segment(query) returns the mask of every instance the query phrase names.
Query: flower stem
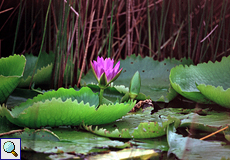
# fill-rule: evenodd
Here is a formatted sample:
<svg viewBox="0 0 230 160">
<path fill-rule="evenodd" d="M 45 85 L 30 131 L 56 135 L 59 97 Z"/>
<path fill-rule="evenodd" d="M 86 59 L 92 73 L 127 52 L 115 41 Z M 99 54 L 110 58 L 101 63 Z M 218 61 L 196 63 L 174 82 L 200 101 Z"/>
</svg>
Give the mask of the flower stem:
<svg viewBox="0 0 230 160">
<path fill-rule="evenodd" d="M 104 90 L 103 88 L 100 88 L 99 103 L 100 106 L 102 103 L 102 101 Z"/>
</svg>

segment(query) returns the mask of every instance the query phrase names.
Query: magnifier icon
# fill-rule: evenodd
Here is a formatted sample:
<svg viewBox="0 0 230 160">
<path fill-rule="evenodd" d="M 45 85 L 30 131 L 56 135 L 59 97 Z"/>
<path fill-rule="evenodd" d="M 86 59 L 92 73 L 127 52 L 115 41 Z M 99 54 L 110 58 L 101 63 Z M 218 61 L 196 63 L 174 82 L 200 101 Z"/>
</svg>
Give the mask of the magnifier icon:
<svg viewBox="0 0 230 160">
<path fill-rule="evenodd" d="M 18 155 L 14 150 L 15 150 L 15 146 L 13 142 L 9 141 L 8 141 L 4 143 L 3 147 L 4 151 L 8 153 L 12 153 L 16 158 Z"/>
</svg>

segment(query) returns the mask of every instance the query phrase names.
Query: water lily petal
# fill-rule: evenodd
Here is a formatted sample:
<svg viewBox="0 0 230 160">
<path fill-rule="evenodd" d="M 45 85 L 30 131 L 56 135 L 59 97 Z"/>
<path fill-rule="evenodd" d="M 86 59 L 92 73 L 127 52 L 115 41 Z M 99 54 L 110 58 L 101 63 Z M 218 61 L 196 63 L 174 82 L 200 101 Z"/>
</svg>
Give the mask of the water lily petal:
<svg viewBox="0 0 230 160">
<path fill-rule="evenodd" d="M 105 72 L 104 69 L 99 67 L 98 70 L 98 75 L 97 73 L 98 79 L 100 79 L 101 75 Z"/>
<path fill-rule="evenodd" d="M 105 71 L 105 72 L 108 83 L 109 82 L 112 80 L 115 75 L 114 70 L 112 69 L 108 70 Z"/>
<path fill-rule="evenodd" d="M 93 61 L 92 65 L 94 70 L 96 70 L 97 66 L 97 61 Z"/>
<path fill-rule="evenodd" d="M 117 74 L 120 66 L 120 61 L 118 61 L 114 68 L 115 74 Z"/>
<path fill-rule="evenodd" d="M 115 66 L 116 67 L 113 67 L 114 65 L 114 60 L 110 58 L 103 59 L 103 57 L 99 57 L 98 55 L 97 60 L 98 61 L 93 61 L 91 64 L 95 74 L 97 77 L 98 82 L 101 81 L 101 79 L 104 72 L 105 74 L 103 79 L 105 78 L 105 80 L 103 80 L 105 83 L 109 83 L 105 85 L 107 85 L 117 78 L 119 76 L 122 69 L 119 70 L 120 64 L 120 60 Z M 117 76 L 116 77 L 116 78 L 113 77 Z M 119 75 L 117 75 L 118 73 Z"/>
<path fill-rule="evenodd" d="M 113 69 L 114 60 L 113 59 L 111 60 L 110 58 L 106 58 L 104 64 L 104 69 L 106 70 Z"/>
<path fill-rule="evenodd" d="M 104 61 L 103 57 L 99 57 L 98 55 L 97 60 L 97 61 L 99 64 L 103 64 L 104 62 Z"/>
</svg>

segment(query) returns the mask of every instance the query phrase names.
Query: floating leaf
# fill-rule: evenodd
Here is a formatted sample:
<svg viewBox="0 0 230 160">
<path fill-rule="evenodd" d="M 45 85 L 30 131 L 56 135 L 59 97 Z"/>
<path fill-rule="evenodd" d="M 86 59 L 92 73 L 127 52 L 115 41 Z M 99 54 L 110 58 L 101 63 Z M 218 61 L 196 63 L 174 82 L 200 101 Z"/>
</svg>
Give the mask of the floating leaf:
<svg viewBox="0 0 230 160">
<path fill-rule="evenodd" d="M 216 112 L 212 111 L 214 112 L 208 112 L 208 114 L 204 116 L 202 115 L 203 116 L 194 113 L 193 115 L 188 118 L 182 120 L 181 123 L 181 127 L 187 127 L 192 125 L 194 128 L 195 129 L 196 129 L 209 132 L 214 132 L 229 124 L 230 124 L 230 117 L 229 112 L 222 112 L 220 113 Z"/>
<path fill-rule="evenodd" d="M 0 99 L 0 103 L 3 103 L 13 91 L 18 85 L 20 82 L 23 75 L 24 69 L 25 68 L 26 60 L 24 56 L 16 55 L 12 56 L 10 56 L 6 58 L 1 58 L 0 61 Z"/>
<path fill-rule="evenodd" d="M 169 147 L 170 147 L 168 152 L 170 153 L 174 153 L 179 159 L 189 159 L 196 160 L 205 159 L 220 160 L 222 156 L 229 158 L 230 158 L 230 146 L 225 145 L 224 147 L 221 142 L 209 142 L 182 136 L 175 133 L 174 123 L 173 125 L 173 123 L 168 126 L 167 131 L 167 138 Z"/>
<path fill-rule="evenodd" d="M 37 84 L 50 84 L 52 73 L 53 66 L 55 54 L 52 52 L 51 51 L 48 55 L 46 52 L 42 52 L 39 58 L 31 54 L 25 54 L 25 55 L 27 62 L 25 67 L 25 71 L 22 79 L 19 85 L 19 87 L 26 87 L 30 85 L 30 82 L 35 68 L 35 71 L 32 82 L 34 82 Z M 37 66 L 35 66 L 36 64 L 37 62 Z"/>
<path fill-rule="evenodd" d="M 80 125 L 83 120 L 85 124 L 97 125 L 102 124 L 113 122 L 127 113 L 135 106 L 135 102 L 130 101 L 127 103 L 106 104 L 100 105 L 98 109 L 97 109 L 99 102 L 99 98 L 97 93 L 93 93 L 91 89 L 87 87 L 83 87 L 81 90 L 77 91 L 72 88 L 68 89 L 61 88 L 56 91 L 47 92 L 32 99 L 28 99 L 26 102 L 22 103 L 18 106 L 14 107 L 11 111 L 7 109 L 4 105 L 0 108 L 0 115 L 6 116 L 9 121 L 19 126 L 24 126 L 32 128 L 38 128 L 42 126 L 50 126 L 73 125 Z"/>
<path fill-rule="evenodd" d="M 22 102 L 26 102 L 28 98 L 32 98 L 31 99 L 39 94 L 37 93 L 39 92 L 36 92 L 32 90 L 26 89 L 16 88 L 11 94 L 7 100 L 6 105 L 8 109 L 21 104 Z"/>
<path fill-rule="evenodd" d="M 228 57 L 223 57 L 221 62 L 217 62 L 213 63 L 210 61 L 207 63 L 198 64 L 197 66 L 192 65 L 188 67 L 189 66 L 185 66 L 185 67 L 181 65 L 176 67 L 171 70 L 170 75 L 170 81 L 172 86 L 178 93 L 187 98 L 200 103 L 210 103 L 211 100 L 219 103 L 225 106 L 226 106 L 230 105 L 229 98 L 225 98 L 229 95 L 230 91 L 224 92 L 223 90 L 227 90 L 230 86 L 230 81 L 229 83 L 230 75 L 230 56 Z M 202 93 L 198 90 L 196 85 L 201 85 L 199 84 L 211 85 L 215 87 L 221 86 L 224 88 L 222 89 L 220 87 L 216 89 L 202 85 L 199 87 L 202 91 Z M 217 93 L 213 93 L 216 92 L 217 90 Z"/>
<path fill-rule="evenodd" d="M 119 119 L 115 122 L 108 124 L 96 126 L 91 126 L 83 125 L 85 129 L 99 135 L 108 137 L 119 138 L 149 138 L 158 137 L 162 136 L 166 134 L 166 128 L 168 124 L 174 121 L 178 122 L 174 125 L 178 126 L 179 124 L 179 120 L 175 118 L 173 118 L 166 116 L 159 116 L 159 114 L 157 114 L 151 115 L 151 108 L 147 108 L 143 113 L 135 114 L 129 114 L 124 116 L 120 119 Z"/>
<path fill-rule="evenodd" d="M 108 87 L 104 90 L 103 97 L 109 100 L 114 102 L 118 99 L 121 99 L 122 98 L 122 94 L 114 87 L 110 87 L 110 86 Z M 100 90 L 100 87 L 97 85 L 91 84 L 86 85 L 93 90 L 91 91 L 98 92 L 99 94 Z"/>
<path fill-rule="evenodd" d="M 140 56 L 135 56 L 134 54 L 129 57 L 128 57 L 124 60 L 120 60 L 120 67 L 123 68 L 121 75 L 120 75 L 116 81 L 114 81 L 114 85 L 125 85 L 125 87 L 129 87 L 131 79 L 136 71 L 139 71 L 141 79 L 141 87 L 140 92 L 144 94 L 146 97 L 150 96 L 150 98 L 154 101 L 168 102 L 172 100 L 177 94 L 170 86 L 169 77 L 170 70 L 175 66 L 181 64 L 192 64 L 192 61 L 190 59 L 188 60 L 184 58 L 179 61 L 174 59 L 165 59 L 163 62 L 155 61 L 150 57 L 147 57 L 143 58 Z M 93 83 L 97 84 L 96 79 L 95 81 L 92 72 L 89 72 L 86 76 L 82 78 L 81 85 L 85 85 L 89 84 L 93 82 Z"/>
<path fill-rule="evenodd" d="M 230 126 L 229 128 L 230 125 L 230 124 L 229 124 L 227 129 L 224 131 L 224 135 L 226 139 L 230 142 Z"/>
<path fill-rule="evenodd" d="M 224 107 L 229 108 L 230 108 L 230 82 L 229 80 L 224 83 L 229 85 L 224 87 L 229 89 L 223 89 L 223 86 L 219 86 L 217 87 L 209 85 L 201 84 L 197 86 L 197 87 L 201 93 L 209 99 L 218 104 Z M 229 75 L 229 79 L 230 78 L 230 74 L 226 74 Z"/>
<path fill-rule="evenodd" d="M 60 128 L 56 129 L 51 130 L 54 134 L 58 136 L 60 140 L 59 142 L 51 140 L 44 141 L 38 140 L 31 141 L 31 140 L 22 139 L 22 143 L 21 146 L 22 150 L 33 151 L 39 152 L 42 153 L 62 153 L 87 154 L 93 150 L 98 147 L 108 148 L 110 147 L 119 148 L 123 148 L 127 146 L 124 142 L 122 142 L 115 140 L 110 140 L 109 138 L 103 137 L 98 136 L 88 132 L 84 132 L 76 131 L 72 129 L 68 128 Z"/>
<path fill-rule="evenodd" d="M 163 151 L 168 151 L 169 147 L 167 142 L 167 138 L 164 136 L 159 138 L 144 139 L 140 139 L 130 140 L 129 142 L 134 145 L 138 147 L 136 148 L 151 149 L 155 149 Z"/>
<path fill-rule="evenodd" d="M 230 124 L 230 113 L 228 112 L 218 112 L 212 111 L 206 112 L 206 115 L 200 115 L 196 113 L 193 112 L 195 111 L 190 109 L 174 108 L 164 108 L 166 109 L 162 109 L 155 113 L 157 114 L 167 116 L 165 115 L 170 116 L 181 120 L 180 128 L 181 127 L 190 127 L 192 124 L 193 129 L 201 130 L 203 131 L 210 132 L 214 132 L 220 129 L 228 124 Z"/>
<path fill-rule="evenodd" d="M 3 138 L 21 138 L 23 140 L 32 140 L 37 141 L 35 140 L 44 141 L 56 141 L 56 142 L 60 141 L 57 135 L 56 135 L 52 132 L 47 129 L 41 129 L 33 130 L 35 129 L 24 128 L 26 129 L 16 132 L 15 132 L 12 134 L 5 135 L 0 137 Z"/>
<path fill-rule="evenodd" d="M 109 153 L 108 153 L 101 155 L 92 156 L 87 158 L 87 159 L 92 160 L 105 160 L 112 159 L 110 160 L 117 159 L 121 160 L 126 159 L 137 159 L 146 160 L 154 157 L 154 159 L 159 158 L 159 154 L 153 150 L 142 149 L 128 148 L 130 149 L 125 149 L 116 152 L 112 151 Z"/>
<path fill-rule="evenodd" d="M 19 127 L 15 125 L 10 122 L 9 121 L 6 117 L 1 117 L 0 115 L 0 134 L 11 131 L 11 130 L 15 130 L 20 129 Z"/>
</svg>

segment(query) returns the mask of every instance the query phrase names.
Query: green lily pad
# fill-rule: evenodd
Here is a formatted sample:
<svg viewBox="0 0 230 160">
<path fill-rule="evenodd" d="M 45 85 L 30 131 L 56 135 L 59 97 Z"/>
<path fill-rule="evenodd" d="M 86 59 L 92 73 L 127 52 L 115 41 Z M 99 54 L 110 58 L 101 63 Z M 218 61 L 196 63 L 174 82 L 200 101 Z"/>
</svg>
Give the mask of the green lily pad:
<svg viewBox="0 0 230 160">
<path fill-rule="evenodd" d="M 25 54 L 25 55 L 27 62 L 25 67 L 25 71 L 22 79 L 19 85 L 19 87 L 26 87 L 30 85 L 30 82 L 35 68 L 35 71 L 32 82 L 34 82 L 37 84 L 50 84 L 52 73 L 53 66 L 55 54 L 52 52 L 51 51 L 48 55 L 46 52 L 42 52 L 39 58 L 31 54 Z M 37 66 L 35 66 L 36 64 L 37 62 Z"/>
<path fill-rule="evenodd" d="M 129 149 L 124 149 L 116 152 L 112 151 L 112 152 L 101 155 L 97 155 L 88 157 L 87 159 L 92 160 L 118 160 L 135 159 L 139 159 L 143 160 L 152 159 L 158 159 L 160 154 L 153 150 L 144 149 L 128 148 Z"/>
<path fill-rule="evenodd" d="M 15 125 L 10 122 L 9 121 L 6 117 L 1 117 L 0 115 L 0 134 L 11 131 L 12 130 L 14 130 L 23 129 Z"/>
<path fill-rule="evenodd" d="M 230 113 L 228 112 L 221 112 L 209 111 L 205 114 L 207 115 L 200 115 L 196 113 L 194 113 L 194 111 L 190 109 L 174 108 L 164 108 L 166 109 L 162 109 L 155 113 L 157 114 L 166 116 L 170 116 L 175 118 L 180 119 L 181 122 L 180 127 L 190 127 L 192 124 L 193 129 L 195 129 L 207 132 L 214 132 L 224 127 L 229 124 L 230 124 Z"/>
<path fill-rule="evenodd" d="M 162 136 L 166 134 L 166 129 L 167 125 L 175 121 L 176 122 L 178 122 L 174 125 L 177 127 L 180 123 L 178 119 L 169 117 L 167 116 L 160 116 L 156 114 L 151 115 L 151 108 L 146 108 L 143 113 L 133 114 L 129 114 L 124 116 L 120 119 L 119 119 L 115 122 L 108 124 L 96 126 L 92 126 L 83 125 L 83 127 L 87 130 L 92 132 L 93 133 L 103 136 L 117 138 L 153 138 Z"/>
<path fill-rule="evenodd" d="M 228 125 L 228 127 L 224 132 L 223 130 L 224 134 L 224 135 L 227 141 L 228 140 L 230 143 L 230 126 L 229 128 L 230 125 Z"/>
<path fill-rule="evenodd" d="M 229 81 L 226 81 L 226 83 L 225 88 L 229 88 L 228 89 L 224 89 L 223 86 L 219 86 L 217 87 L 210 85 L 201 84 L 197 86 L 197 87 L 201 93 L 209 99 L 218 104 L 224 107 L 229 108 L 230 108 L 230 83 Z M 229 86 L 227 86 L 228 84 Z M 230 79 L 230 76 L 229 77 Z"/>
<path fill-rule="evenodd" d="M 170 153 L 174 153 L 179 159 L 190 159 L 195 160 L 206 159 L 219 160 L 222 158 L 220 157 L 225 157 L 230 158 L 230 146 L 228 145 L 224 145 L 220 142 L 209 142 L 191 138 L 176 134 L 175 131 L 174 125 L 173 123 L 168 126 L 167 131 L 167 138 L 169 147 L 170 147 L 168 152 Z"/>
<path fill-rule="evenodd" d="M 51 129 L 52 133 L 54 133 L 59 139 L 59 141 L 49 140 L 45 141 L 41 140 L 34 140 L 22 139 L 21 148 L 26 151 L 33 151 L 43 153 L 56 153 L 60 154 L 62 153 L 87 154 L 93 151 L 97 148 L 102 148 L 102 147 L 108 150 L 109 147 L 120 148 L 124 148 L 128 146 L 123 142 L 122 142 L 115 140 L 110 140 L 109 138 L 105 137 L 101 137 L 88 132 L 75 131 L 75 130 L 68 128 L 59 128 L 57 129 Z"/>
<path fill-rule="evenodd" d="M 181 120 L 181 127 L 188 127 L 192 125 L 193 128 L 196 129 L 208 132 L 214 132 L 230 124 L 230 119 L 229 112 L 222 112 L 220 113 L 216 112 L 212 111 L 214 112 L 208 112 L 208 114 L 204 116 L 203 116 L 196 114 L 195 113 L 188 118 Z"/>
<path fill-rule="evenodd" d="M 26 60 L 24 56 L 16 55 L 12 56 L 10 56 L 6 58 L 1 58 L 0 61 L 0 103 L 3 103 L 13 91 L 18 85 L 20 82 L 23 75 L 24 70 L 26 62 Z"/>
<path fill-rule="evenodd" d="M 26 89 L 16 88 L 10 95 L 7 100 L 6 105 L 8 109 L 15 107 L 13 106 L 17 106 L 19 105 L 23 102 L 26 102 L 28 98 L 32 99 L 34 97 L 38 95 L 39 93 L 32 90 Z"/>
<path fill-rule="evenodd" d="M 155 149 L 163 151 L 168 151 L 169 148 L 166 136 L 162 136 L 164 137 L 149 139 L 140 139 L 130 140 L 129 142 L 134 145 L 138 147 L 136 148 L 149 149 Z"/>
<path fill-rule="evenodd" d="M 99 98 L 97 93 L 93 93 L 91 89 L 87 87 L 84 87 L 77 91 L 72 88 L 68 89 L 61 88 L 56 91 L 50 91 L 36 97 L 32 99 L 28 99 L 26 102 L 22 103 L 18 106 L 14 107 L 11 111 L 7 109 L 4 105 L 0 108 L 0 116 L 6 116 L 9 121 L 19 126 L 34 128 L 38 128 L 42 126 L 49 126 L 74 125 L 80 125 L 84 121 L 85 124 L 94 125 L 109 123 L 114 121 L 121 117 L 130 111 L 135 105 L 135 101 L 130 101 L 126 103 L 106 104 L 101 104 L 97 110 L 99 103 Z"/>
<path fill-rule="evenodd" d="M 48 141 L 46 140 L 52 141 L 56 141 L 56 142 L 60 141 L 57 135 L 56 135 L 52 132 L 47 129 L 39 129 L 35 130 L 33 129 L 25 128 L 25 129 L 20 131 L 20 130 L 16 132 L 15 132 L 12 134 L 5 135 L 0 137 L 3 138 L 20 138 L 24 140 L 33 140 L 36 141 L 34 140 Z"/>
<path fill-rule="evenodd" d="M 115 102 L 117 99 L 121 99 L 123 95 L 123 94 L 120 93 L 116 88 L 117 87 L 109 87 L 111 86 L 108 87 L 104 90 L 103 97 L 111 101 Z M 99 94 L 100 90 L 100 87 L 97 85 L 91 84 L 86 85 L 93 90 L 91 91 L 98 92 Z"/>
<path fill-rule="evenodd" d="M 120 68 L 124 68 L 123 69 L 121 74 L 115 82 L 114 80 L 114 85 L 125 85 L 125 87 L 129 87 L 129 86 L 131 79 L 136 71 L 139 71 L 141 79 L 141 87 L 140 92 L 144 94 L 147 98 L 148 96 L 154 101 L 168 102 L 170 101 L 178 94 L 171 88 L 169 80 L 169 75 L 171 68 L 175 67 L 176 65 L 183 64 L 192 64 L 192 61 L 189 59 L 181 59 L 180 61 L 175 59 L 164 59 L 166 60 L 160 62 L 158 61 L 154 61 L 151 57 L 147 57 L 143 58 L 140 56 L 135 56 L 134 54 L 129 57 L 128 57 L 124 60 L 120 60 Z M 91 70 L 91 72 L 87 73 L 87 75 L 82 78 L 81 85 L 86 85 L 92 83 L 97 84 L 97 82 L 93 75 Z"/>
<path fill-rule="evenodd" d="M 209 103 L 212 101 L 216 102 L 215 101 L 224 106 L 230 106 L 229 98 L 225 98 L 229 95 L 230 91 L 223 91 L 229 89 L 230 87 L 230 81 L 229 83 L 230 75 L 230 66 L 229 62 L 230 60 L 230 56 L 228 57 L 223 57 L 221 62 L 217 62 L 213 63 L 210 61 L 207 63 L 198 64 L 197 66 L 192 65 L 188 67 L 189 66 L 185 66 L 185 67 L 181 65 L 176 67 L 171 70 L 170 75 L 170 81 L 172 86 L 178 93 L 187 98 L 200 103 Z M 214 89 L 213 87 L 206 86 L 210 85 L 218 88 Z M 219 87 L 217 86 L 221 86 L 224 88 Z M 200 85 L 203 84 L 205 85 Z M 199 86 L 198 88 L 196 87 Z"/>
</svg>

